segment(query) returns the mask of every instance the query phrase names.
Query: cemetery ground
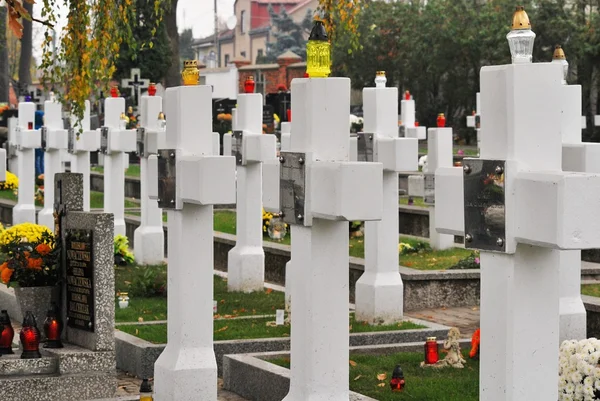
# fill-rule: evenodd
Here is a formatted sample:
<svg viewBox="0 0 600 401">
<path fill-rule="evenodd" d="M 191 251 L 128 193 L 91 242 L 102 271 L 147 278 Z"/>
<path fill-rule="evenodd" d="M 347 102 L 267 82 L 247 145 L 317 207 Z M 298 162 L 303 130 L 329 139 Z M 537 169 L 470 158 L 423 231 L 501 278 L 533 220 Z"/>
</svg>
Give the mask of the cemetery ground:
<svg viewBox="0 0 600 401">
<path fill-rule="evenodd" d="M 115 320 L 118 329 L 155 344 L 164 344 L 167 340 L 167 300 L 165 292 L 166 284 L 166 265 L 141 267 L 137 266 L 116 267 L 116 292 L 127 292 L 130 296 L 129 307 L 122 309 L 116 304 Z M 214 298 L 217 302 L 217 312 L 214 316 L 214 341 L 224 340 L 286 337 L 290 336 L 290 324 L 274 326 L 276 309 L 285 309 L 283 292 L 277 291 L 267 288 L 263 291 L 250 293 L 228 292 L 226 279 L 214 275 Z M 408 321 L 390 325 L 370 326 L 361 322 L 356 322 L 351 312 L 349 327 L 351 333 L 417 329 L 425 327 Z M 153 324 L 138 324 L 148 322 Z"/>
<path fill-rule="evenodd" d="M 402 352 L 388 355 L 350 354 L 350 373 L 349 378 L 350 390 L 373 398 L 381 401 L 416 400 L 472 401 L 479 400 L 479 361 L 469 358 L 468 351 L 464 348 L 462 352 L 466 362 L 465 367 L 461 369 L 445 368 L 441 369 L 421 368 L 420 364 L 423 360 L 423 352 Z M 402 392 L 390 392 L 389 382 L 395 365 L 401 365 L 407 385 Z M 278 358 L 267 361 L 289 369 L 290 365 L 290 358 Z"/>
</svg>

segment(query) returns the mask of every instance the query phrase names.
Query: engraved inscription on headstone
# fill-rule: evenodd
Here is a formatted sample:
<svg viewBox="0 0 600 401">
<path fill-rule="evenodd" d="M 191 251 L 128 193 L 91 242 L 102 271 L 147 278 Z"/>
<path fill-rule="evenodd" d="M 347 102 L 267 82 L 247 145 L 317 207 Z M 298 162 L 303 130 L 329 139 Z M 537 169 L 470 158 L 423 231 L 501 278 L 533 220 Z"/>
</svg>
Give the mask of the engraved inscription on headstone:
<svg viewBox="0 0 600 401">
<path fill-rule="evenodd" d="M 94 332 L 94 285 L 93 230 L 70 229 L 66 231 L 64 244 L 65 248 L 67 315 L 68 326 L 74 328 L 87 331 Z"/>
<path fill-rule="evenodd" d="M 281 152 L 280 161 L 281 165 L 280 174 L 280 204 L 284 222 L 291 224 L 303 224 L 304 218 L 305 192 L 305 186 L 306 172 L 305 165 L 306 157 L 304 153 L 288 152 Z"/>
<path fill-rule="evenodd" d="M 467 248 L 490 251 L 504 252 L 506 248 L 505 197 L 504 179 L 505 175 L 505 161 L 497 160 L 464 159 L 464 202 L 465 232 L 465 247 Z"/>
<path fill-rule="evenodd" d="M 435 205 L 435 174 L 429 174 L 424 174 L 424 203 L 428 205 Z"/>
</svg>

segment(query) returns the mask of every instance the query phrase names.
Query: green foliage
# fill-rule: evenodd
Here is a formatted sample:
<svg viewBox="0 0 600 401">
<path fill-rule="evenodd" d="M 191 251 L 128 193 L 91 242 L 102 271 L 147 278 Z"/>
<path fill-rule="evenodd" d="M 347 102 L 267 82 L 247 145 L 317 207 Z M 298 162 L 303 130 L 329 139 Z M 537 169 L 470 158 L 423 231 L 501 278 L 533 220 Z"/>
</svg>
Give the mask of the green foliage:
<svg viewBox="0 0 600 401">
<path fill-rule="evenodd" d="M 135 68 L 140 68 L 141 77 L 157 83 L 162 81 L 170 65 L 170 57 L 171 51 L 166 31 L 165 21 L 157 21 L 158 15 L 153 12 L 155 0 L 136 0 L 136 8 L 129 11 L 130 16 L 129 20 L 135 46 L 124 44 L 120 47 L 119 56 L 115 62 L 116 70 L 113 77 L 119 82 L 125 78 L 130 78 L 130 69 Z M 152 46 L 148 45 L 152 41 Z"/>
<path fill-rule="evenodd" d="M 309 9 L 301 23 L 296 24 L 283 8 L 279 14 L 275 13 L 273 8 L 269 5 L 269 12 L 271 20 L 271 24 L 274 29 L 272 34 L 276 40 L 272 43 L 267 43 L 266 56 L 257 58 L 257 63 L 272 63 L 276 62 L 278 56 L 289 50 L 300 56 L 304 60 L 306 60 L 306 39 L 312 27 L 312 19 L 313 11 Z"/>
<path fill-rule="evenodd" d="M 425 6 L 420 2 L 373 2 L 361 10 L 358 32 L 362 46 L 352 51 L 353 34 L 340 32 L 332 47 L 333 75 L 349 76 L 355 89 L 372 86 L 376 70 L 385 70 L 389 86 L 398 86 L 400 96 L 406 90 L 410 91 L 416 102 L 417 119 L 423 126 L 435 126 L 437 113 L 446 113 L 447 123 L 468 143 L 474 143 L 475 134 L 473 129 L 466 128 L 465 117 L 475 109 L 475 95 L 479 90 L 479 71 L 484 66 L 510 63 L 510 52 L 506 38 L 516 2 L 507 0 L 484 1 L 462 0 L 429 0 Z M 590 116 L 597 114 L 598 84 L 596 77 L 600 60 L 600 15 L 596 12 L 584 12 L 587 1 L 544 0 L 533 2 L 529 0 L 518 3 L 525 6 L 537 36 L 533 53 L 534 62 L 549 62 L 555 45 L 562 44 L 570 64 L 569 83 L 582 85 L 584 111 L 588 116 L 588 127 L 592 126 Z M 600 140 L 600 129 L 590 128 L 585 131 L 586 139 Z"/>
<path fill-rule="evenodd" d="M 135 260 L 133 253 L 129 250 L 129 246 L 128 237 L 121 235 L 117 235 L 114 239 L 114 249 L 115 265 L 120 266 L 124 266 L 128 264 L 132 264 Z"/>
<path fill-rule="evenodd" d="M 130 286 L 129 287 L 129 293 L 134 297 L 150 297 L 163 296 L 166 294 L 167 286 L 166 270 L 157 268 L 156 266 L 135 266 L 131 268 L 133 272 Z"/>
<path fill-rule="evenodd" d="M 192 47 L 193 39 L 193 32 L 191 28 L 187 28 L 179 36 L 179 53 L 181 60 L 186 60 L 195 59 L 195 53 Z"/>
<path fill-rule="evenodd" d="M 480 267 L 480 258 L 478 252 L 474 252 L 465 258 L 459 261 L 456 265 L 449 268 L 451 270 L 477 269 L 481 268 Z"/>
</svg>

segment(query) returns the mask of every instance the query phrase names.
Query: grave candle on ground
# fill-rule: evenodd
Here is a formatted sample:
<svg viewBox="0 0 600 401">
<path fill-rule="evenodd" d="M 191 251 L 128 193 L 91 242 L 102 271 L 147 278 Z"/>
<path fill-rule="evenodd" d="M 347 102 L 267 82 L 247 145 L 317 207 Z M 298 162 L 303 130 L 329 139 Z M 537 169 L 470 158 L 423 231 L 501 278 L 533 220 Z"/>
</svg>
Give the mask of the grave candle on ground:
<svg viewBox="0 0 600 401">
<path fill-rule="evenodd" d="M 26 222 L 36 223 L 36 217 L 34 201 L 35 183 L 35 163 L 34 150 L 41 147 L 41 139 L 40 130 L 34 130 L 34 116 L 36 107 L 34 103 L 28 102 L 19 102 L 19 110 L 18 123 L 15 131 L 16 135 L 18 168 L 19 174 L 18 202 L 13 209 L 13 223 L 14 225 Z"/>
<path fill-rule="evenodd" d="M 398 98 L 397 88 L 385 88 L 385 72 L 378 72 L 376 83 L 378 87 L 363 89 L 364 111 L 364 133 L 359 133 L 356 140 L 357 160 L 364 162 L 379 162 L 383 164 L 383 213 L 381 221 L 365 221 L 365 270 L 356 284 L 356 319 L 374 324 L 384 323 L 389 324 L 402 320 L 403 314 L 403 285 L 398 266 L 398 171 L 417 171 L 418 143 L 417 138 L 398 138 L 397 118 Z"/>
<path fill-rule="evenodd" d="M 167 210 L 168 220 L 168 247 L 169 251 L 168 276 L 168 343 L 155 365 L 155 389 L 156 399 L 162 401 L 215 401 L 217 396 L 217 368 L 213 344 L 213 204 L 230 204 L 235 202 L 235 161 L 233 157 L 213 156 L 212 113 L 212 91 L 210 86 L 185 86 L 167 89 L 165 102 L 168 130 L 165 142 L 166 149 L 160 149 L 157 156 L 149 156 L 149 197 L 158 201 L 159 206 Z"/>
</svg>

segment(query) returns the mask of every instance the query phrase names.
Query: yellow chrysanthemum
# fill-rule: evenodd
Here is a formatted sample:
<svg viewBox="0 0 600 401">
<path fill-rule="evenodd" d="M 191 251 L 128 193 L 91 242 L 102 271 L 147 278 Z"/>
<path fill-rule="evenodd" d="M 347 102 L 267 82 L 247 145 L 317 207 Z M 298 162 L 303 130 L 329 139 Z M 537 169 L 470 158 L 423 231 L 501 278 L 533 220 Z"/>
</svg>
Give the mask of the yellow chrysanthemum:
<svg viewBox="0 0 600 401">
<path fill-rule="evenodd" d="M 18 186 L 19 182 L 18 177 L 14 174 L 8 171 L 6 171 L 6 180 L 2 182 L 0 182 L 0 190 L 8 190 L 6 189 L 15 190 L 19 187 Z"/>
<path fill-rule="evenodd" d="M 5 230 L 0 233 L 0 245 L 6 245 L 14 241 L 19 238 L 23 241 L 35 243 L 41 241 L 43 232 L 52 235 L 54 234 L 46 227 L 41 225 L 30 223 L 21 223 Z"/>
</svg>

